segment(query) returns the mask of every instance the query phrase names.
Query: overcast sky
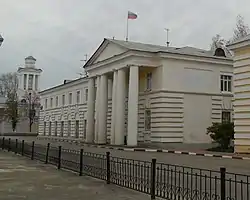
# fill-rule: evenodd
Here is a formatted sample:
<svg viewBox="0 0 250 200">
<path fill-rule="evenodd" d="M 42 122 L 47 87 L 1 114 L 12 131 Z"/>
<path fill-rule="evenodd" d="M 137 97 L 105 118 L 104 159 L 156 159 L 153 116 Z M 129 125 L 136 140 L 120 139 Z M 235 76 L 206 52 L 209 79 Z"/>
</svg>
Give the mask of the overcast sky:
<svg viewBox="0 0 250 200">
<path fill-rule="evenodd" d="M 104 37 L 120 39 L 124 40 L 126 31 L 126 18 L 128 10 L 138 14 L 138 19 L 130 22 L 130 40 L 155 44 L 164 45 L 166 41 L 166 34 L 163 28 L 169 28 L 171 45 L 179 47 L 188 45 L 206 49 L 208 49 L 211 42 L 211 38 L 217 33 L 221 35 L 225 38 L 231 37 L 233 29 L 235 25 L 235 19 L 238 14 L 244 16 L 246 22 L 250 24 L 249 0 L 0 0 L 0 33 L 5 39 L 3 44 L 0 49 L 0 73 L 16 71 L 17 67 L 24 64 L 24 58 L 30 55 L 34 56 L 37 60 L 37 67 L 43 69 L 41 84 L 41 88 L 44 89 L 62 83 L 64 79 L 70 79 L 80 77 L 76 74 L 81 71 L 82 61 L 85 54 L 91 55 L 102 41 Z"/>
</svg>

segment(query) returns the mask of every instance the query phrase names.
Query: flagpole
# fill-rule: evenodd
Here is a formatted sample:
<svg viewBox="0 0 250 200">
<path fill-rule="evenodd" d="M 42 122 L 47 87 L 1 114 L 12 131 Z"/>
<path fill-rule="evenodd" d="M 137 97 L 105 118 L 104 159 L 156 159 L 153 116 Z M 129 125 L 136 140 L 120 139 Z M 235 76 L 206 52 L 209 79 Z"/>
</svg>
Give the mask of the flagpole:
<svg viewBox="0 0 250 200">
<path fill-rule="evenodd" d="M 126 34 L 126 41 L 128 41 L 128 20 L 129 22 L 128 17 L 128 13 L 127 16 L 127 21 Z"/>
</svg>

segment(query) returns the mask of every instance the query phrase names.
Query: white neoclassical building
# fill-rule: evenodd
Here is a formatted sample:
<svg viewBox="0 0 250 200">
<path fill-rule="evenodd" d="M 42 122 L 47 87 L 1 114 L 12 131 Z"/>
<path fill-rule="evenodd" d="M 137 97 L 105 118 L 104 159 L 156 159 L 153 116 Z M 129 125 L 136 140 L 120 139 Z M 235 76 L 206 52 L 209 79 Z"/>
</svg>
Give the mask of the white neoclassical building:
<svg viewBox="0 0 250 200">
<path fill-rule="evenodd" d="M 70 81 L 58 86 L 45 90 L 40 93 L 43 105 L 40 121 L 39 134 L 44 136 L 81 137 L 85 142 L 102 144 L 109 143 L 117 145 L 125 144 L 135 146 L 139 142 L 161 142 L 196 143 L 209 143 L 210 139 L 205 129 L 213 123 L 232 119 L 233 65 L 232 59 L 222 48 L 218 48 L 215 52 L 189 47 L 178 48 L 108 39 L 104 39 L 101 45 L 87 62 L 84 67 L 89 77 Z"/>
<path fill-rule="evenodd" d="M 17 95 L 20 102 L 22 102 L 26 101 L 26 105 L 20 106 L 19 113 L 20 118 L 16 128 L 16 132 L 22 133 L 26 133 L 30 131 L 29 129 L 29 125 L 28 112 L 27 112 L 29 104 L 34 103 L 35 99 L 36 101 L 37 107 L 35 108 L 36 112 L 36 116 L 35 119 L 36 119 L 32 126 L 32 132 L 38 132 L 38 120 L 40 108 L 39 104 L 40 102 L 39 92 L 40 90 L 40 78 L 43 70 L 36 67 L 36 60 L 33 56 L 29 56 L 25 58 L 25 62 L 23 66 L 18 67 L 17 71 L 18 85 Z M 6 97 L 0 97 L 0 133 L 11 133 L 12 131 L 12 126 L 10 122 L 3 119 L 3 116 L 1 119 L 1 113 L 5 112 L 3 110 L 5 106 Z M 23 112 L 25 108 L 26 112 Z M 30 98 L 29 94 L 31 94 Z M 28 101 L 30 100 L 31 102 Z"/>
</svg>

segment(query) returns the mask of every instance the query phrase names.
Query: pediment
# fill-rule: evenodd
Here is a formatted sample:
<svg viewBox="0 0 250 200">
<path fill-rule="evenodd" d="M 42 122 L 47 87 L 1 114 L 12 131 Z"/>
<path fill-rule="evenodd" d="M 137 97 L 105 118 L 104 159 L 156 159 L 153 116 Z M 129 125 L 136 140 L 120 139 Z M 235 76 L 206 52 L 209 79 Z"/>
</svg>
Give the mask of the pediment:
<svg viewBox="0 0 250 200">
<path fill-rule="evenodd" d="M 108 39 L 104 39 L 104 41 L 103 42 L 92 56 L 85 65 L 85 67 L 87 67 L 92 64 L 96 64 L 97 63 L 111 58 L 124 53 L 128 51 L 128 49 L 124 47 L 119 45 L 112 42 L 112 40 Z"/>
</svg>

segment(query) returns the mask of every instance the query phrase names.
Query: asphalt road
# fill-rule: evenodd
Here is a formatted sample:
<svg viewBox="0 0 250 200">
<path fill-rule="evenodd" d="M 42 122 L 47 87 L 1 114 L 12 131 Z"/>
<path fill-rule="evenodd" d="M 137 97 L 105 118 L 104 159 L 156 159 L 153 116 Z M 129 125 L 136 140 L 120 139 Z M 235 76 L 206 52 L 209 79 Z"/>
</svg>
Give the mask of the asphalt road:
<svg viewBox="0 0 250 200">
<path fill-rule="evenodd" d="M 106 154 L 107 150 L 110 152 L 111 156 L 124 158 L 138 160 L 147 161 L 151 161 L 154 157 L 158 163 L 163 163 L 182 166 L 197 168 L 213 170 L 219 171 L 221 167 L 226 167 L 227 172 L 243 174 L 250 175 L 250 160 L 242 160 L 222 158 L 210 157 L 197 156 L 178 154 L 167 153 L 153 152 L 134 152 L 114 150 L 109 149 L 109 150 L 102 148 L 98 148 L 83 146 L 79 146 L 74 144 L 70 144 L 66 142 L 50 141 L 51 146 L 57 147 L 61 145 L 64 149 L 79 150 L 82 148 L 84 149 L 84 152 L 89 152 L 101 154 Z M 25 139 L 23 140 L 30 142 L 35 141 L 36 144 L 40 144 L 47 145 L 48 140 L 35 140 L 37 138 L 31 137 L 18 137 L 19 140 Z M 14 140 L 17 137 L 10 137 Z"/>
</svg>

